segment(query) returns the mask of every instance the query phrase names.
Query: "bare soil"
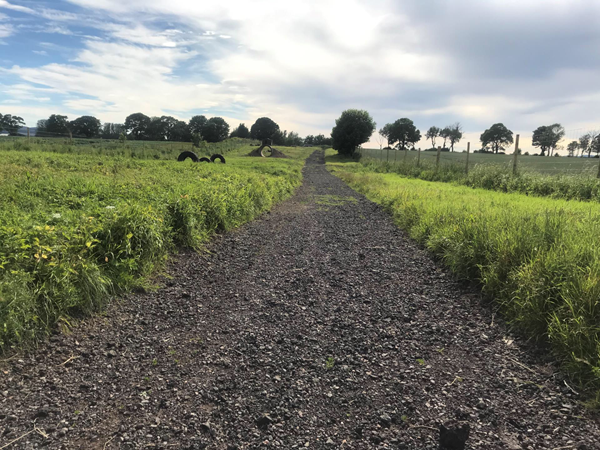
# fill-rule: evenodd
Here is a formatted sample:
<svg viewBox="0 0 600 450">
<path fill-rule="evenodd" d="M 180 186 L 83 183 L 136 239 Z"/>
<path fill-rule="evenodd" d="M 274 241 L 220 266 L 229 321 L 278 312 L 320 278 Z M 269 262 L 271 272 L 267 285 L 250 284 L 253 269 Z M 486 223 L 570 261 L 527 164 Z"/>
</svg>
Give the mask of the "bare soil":
<svg viewBox="0 0 600 450">
<path fill-rule="evenodd" d="M 57 334 L 37 349 L 0 363 L 0 449 L 255 449 L 260 448 L 437 449 L 440 424 L 458 420 L 471 426 L 467 449 L 600 449 L 600 427 L 597 419 L 581 406 L 576 395 L 544 353 L 519 341 L 471 288 L 457 284 L 445 270 L 398 229 L 387 214 L 326 171 L 320 151 L 307 160 L 304 183 L 294 197 L 252 223 L 215 239 L 204 254 L 182 253 L 175 259 L 157 292 L 133 294 L 112 305 L 105 314 L 83 322 L 69 334 Z"/>
</svg>

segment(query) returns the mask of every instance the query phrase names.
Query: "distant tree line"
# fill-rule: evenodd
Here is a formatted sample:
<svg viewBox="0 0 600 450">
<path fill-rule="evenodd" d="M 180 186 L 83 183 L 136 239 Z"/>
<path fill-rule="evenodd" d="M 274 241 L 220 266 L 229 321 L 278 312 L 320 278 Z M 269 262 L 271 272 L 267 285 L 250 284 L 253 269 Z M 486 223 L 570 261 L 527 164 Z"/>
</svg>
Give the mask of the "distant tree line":
<svg viewBox="0 0 600 450">
<path fill-rule="evenodd" d="M 142 113 L 135 113 L 128 116 L 123 124 L 107 122 L 103 124 L 96 118 L 92 116 L 85 116 L 69 121 L 67 116 L 53 114 L 48 119 L 38 120 L 36 136 L 44 137 L 67 136 L 90 138 L 166 141 L 193 142 L 198 145 L 200 141 L 218 142 L 231 137 L 259 139 L 271 139 L 274 145 L 286 146 L 319 145 L 331 145 L 331 138 L 327 138 L 323 135 L 309 136 L 305 139 L 301 138 L 296 132 L 281 131 L 278 124 L 268 117 L 259 118 L 250 129 L 242 122 L 230 133 L 230 126 L 222 117 L 214 117 L 208 118 L 203 115 L 193 116 L 187 123 L 170 116 L 150 117 Z M 5 115 L 0 117 L 13 118 L 11 124 L 6 126 L 7 129 L 17 129 L 25 125 L 23 120 L 17 117 L 21 122 L 15 122 L 15 116 Z"/>
</svg>

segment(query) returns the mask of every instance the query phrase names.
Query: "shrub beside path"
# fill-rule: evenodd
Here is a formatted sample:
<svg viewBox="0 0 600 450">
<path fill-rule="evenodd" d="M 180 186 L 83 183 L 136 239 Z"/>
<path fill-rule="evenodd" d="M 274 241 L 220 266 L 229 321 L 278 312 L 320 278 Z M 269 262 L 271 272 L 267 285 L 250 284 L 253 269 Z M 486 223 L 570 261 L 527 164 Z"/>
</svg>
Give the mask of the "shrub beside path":
<svg viewBox="0 0 600 450">
<path fill-rule="evenodd" d="M 0 448 L 97 449 L 251 449 L 258 448 L 437 449 L 439 425 L 453 419 L 469 423 L 471 431 L 467 449 L 595 449 L 600 441 L 600 423 L 579 404 L 579 397 L 541 351 L 533 349 L 508 333 L 507 327 L 484 306 L 475 292 L 457 284 L 426 252 L 407 239 L 382 210 L 326 171 L 321 151 L 308 158 L 303 183 L 294 197 L 253 222 L 215 239 L 204 254 L 186 253 L 177 256 L 157 292 L 135 294 L 111 306 L 105 314 L 83 322 L 71 334 L 55 336 L 34 351 L 0 362 Z"/>
</svg>

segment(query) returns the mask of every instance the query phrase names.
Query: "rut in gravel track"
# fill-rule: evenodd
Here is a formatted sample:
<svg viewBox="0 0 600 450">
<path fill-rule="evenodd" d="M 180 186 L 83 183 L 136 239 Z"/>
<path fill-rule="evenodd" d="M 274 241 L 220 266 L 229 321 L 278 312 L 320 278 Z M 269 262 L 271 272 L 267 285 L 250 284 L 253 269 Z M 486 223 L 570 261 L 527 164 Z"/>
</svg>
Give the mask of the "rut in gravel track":
<svg viewBox="0 0 600 450">
<path fill-rule="evenodd" d="M 576 397 L 550 366 L 519 344 L 480 302 L 477 295 L 456 284 L 425 252 L 409 241 L 378 206 L 373 204 L 326 171 L 320 151 L 307 160 L 304 183 L 295 196 L 256 221 L 215 239 L 209 246 L 210 254 L 183 254 L 177 258 L 163 287 L 156 292 L 132 295 L 109 308 L 106 314 L 84 322 L 71 335 L 58 335 L 30 354 L 20 355 L 0 365 L 0 448 L 18 438 L 10 448 L 97 449 L 179 448 L 183 449 L 326 448 L 365 449 L 437 449 L 437 425 L 453 418 L 470 423 L 469 449 L 599 448 L 600 426 L 576 403 Z"/>
</svg>

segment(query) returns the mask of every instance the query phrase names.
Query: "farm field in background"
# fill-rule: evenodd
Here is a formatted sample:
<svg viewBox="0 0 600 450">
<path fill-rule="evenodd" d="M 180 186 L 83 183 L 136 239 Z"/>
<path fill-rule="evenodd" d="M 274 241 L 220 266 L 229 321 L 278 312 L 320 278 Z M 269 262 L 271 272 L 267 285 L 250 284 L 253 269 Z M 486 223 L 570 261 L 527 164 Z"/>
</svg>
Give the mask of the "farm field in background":
<svg viewBox="0 0 600 450">
<path fill-rule="evenodd" d="M 375 173 L 363 164 L 354 162 L 338 163 L 330 156 L 330 170 L 355 189 L 386 208 L 409 235 L 442 259 L 459 278 L 473 281 L 481 285 L 485 295 L 492 299 L 508 320 L 529 337 L 549 341 L 558 360 L 583 386 L 600 392 L 600 225 L 600 206 L 596 203 L 561 200 L 495 192 L 463 186 L 407 178 L 393 173 Z"/>
<path fill-rule="evenodd" d="M 599 158 L 555 157 L 546 157 L 526 155 L 518 155 L 518 168 L 523 171 L 532 171 L 547 174 L 557 175 L 562 174 L 582 174 L 596 177 L 598 170 Z M 497 166 L 508 169 L 512 169 L 513 155 L 509 154 L 469 153 L 469 165 L 471 169 L 476 165 L 484 165 Z M 389 150 L 388 156 L 388 150 L 370 149 L 361 149 L 360 153 L 364 157 L 385 161 L 395 164 L 403 163 L 405 151 L 401 150 Z M 456 152 L 441 152 L 440 159 L 440 164 L 454 164 L 465 167 L 467 153 Z M 436 157 L 436 151 L 421 151 L 421 161 L 435 163 Z M 418 151 L 408 151 L 406 160 L 416 162 Z"/>
<path fill-rule="evenodd" d="M 169 160 L 140 159 L 91 153 L 89 146 L 74 147 L 77 151 L 0 151 L 0 274 L 0 350 L 43 336 L 57 323 L 68 325 L 70 318 L 98 309 L 114 293 L 144 284 L 144 279 L 163 263 L 168 254 L 181 246 L 197 248 L 214 233 L 231 229 L 254 218 L 291 194 L 301 182 L 303 161 L 314 148 L 281 148 L 291 159 L 250 158 L 244 156 L 252 146 L 246 145 L 227 153 L 227 164 L 179 162 L 175 159 L 179 151 L 174 149 Z"/>
</svg>

